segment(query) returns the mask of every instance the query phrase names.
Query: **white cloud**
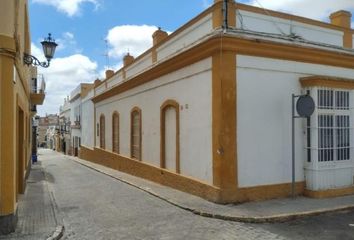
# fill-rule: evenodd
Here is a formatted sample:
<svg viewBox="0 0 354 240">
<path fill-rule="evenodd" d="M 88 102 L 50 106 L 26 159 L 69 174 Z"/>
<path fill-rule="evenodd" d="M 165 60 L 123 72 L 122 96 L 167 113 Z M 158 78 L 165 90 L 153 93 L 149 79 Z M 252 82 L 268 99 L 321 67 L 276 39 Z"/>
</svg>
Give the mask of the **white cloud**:
<svg viewBox="0 0 354 240">
<path fill-rule="evenodd" d="M 202 0 L 202 7 L 205 9 L 209 7 L 213 4 L 213 0 Z"/>
<path fill-rule="evenodd" d="M 66 14 L 71 17 L 76 15 L 80 13 L 80 8 L 83 3 L 90 3 L 94 5 L 96 10 L 100 5 L 98 0 L 32 0 L 33 3 L 36 3 L 48 5 L 55 7 L 59 12 L 62 12 Z"/>
<path fill-rule="evenodd" d="M 42 116 L 46 114 L 55 113 L 59 112 L 59 106 L 63 104 L 63 99 L 82 82 L 92 82 L 98 77 L 97 68 L 97 63 L 91 60 L 86 56 L 80 54 L 76 54 L 62 58 L 54 58 L 51 62 L 49 68 L 38 68 L 39 73 L 43 75 L 46 82 L 46 97 L 43 105 L 37 107 L 38 114 Z M 45 60 L 42 51 L 32 43 L 32 54 L 37 56 L 41 61 Z"/>
<path fill-rule="evenodd" d="M 68 49 L 73 52 L 77 53 L 81 53 L 82 51 L 82 49 L 78 48 L 76 40 L 74 34 L 70 32 L 64 32 L 61 37 L 61 38 L 56 39 L 56 41 L 58 44 L 56 51 L 60 51 L 66 49 Z"/>
<path fill-rule="evenodd" d="M 128 52 L 135 57 L 139 55 L 151 47 L 152 47 L 152 34 L 157 30 L 157 26 L 140 25 L 142 26 L 130 25 L 123 25 L 121 26 L 117 26 L 109 30 L 108 34 L 106 38 L 111 48 L 109 51 L 109 56 L 115 58 L 120 59 Z"/>
<path fill-rule="evenodd" d="M 255 6 L 256 6 L 274 10 L 282 11 L 309 18 L 321 20 L 328 20 L 330 13 L 340 10 L 347 10 L 349 11 L 354 10 L 354 0 L 310 0 L 312 1 L 304 0 L 281 0 L 283 1 L 275 0 L 251 0 L 247 2 Z"/>
</svg>

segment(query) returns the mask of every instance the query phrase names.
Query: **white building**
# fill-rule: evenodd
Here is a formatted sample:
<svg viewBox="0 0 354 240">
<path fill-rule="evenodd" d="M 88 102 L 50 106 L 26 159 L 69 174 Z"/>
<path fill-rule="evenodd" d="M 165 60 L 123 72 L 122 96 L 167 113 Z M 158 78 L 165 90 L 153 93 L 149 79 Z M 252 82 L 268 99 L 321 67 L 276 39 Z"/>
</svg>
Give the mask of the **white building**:
<svg viewBox="0 0 354 240">
<path fill-rule="evenodd" d="M 70 150 L 71 144 L 71 127 L 70 129 L 71 121 L 70 119 L 71 115 L 71 106 L 69 97 L 68 95 L 65 99 L 64 97 L 64 102 L 62 106 L 60 107 L 59 120 L 59 126 L 61 143 L 61 147 L 60 151 L 68 155 L 71 155 L 71 148 Z"/>
<path fill-rule="evenodd" d="M 354 170 L 353 133 L 354 81 L 354 30 L 350 27 L 351 13 L 342 10 L 331 15 L 331 23 L 327 23 L 237 3 L 230 0 L 224 1 L 216 0 L 214 5 L 168 36 L 160 29 L 153 34 L 154 46 L 135 59 L 128 54 L 124 60 L 124 67 L 100 83 L 95 84 L 94 91 L 85 98 L 85 103 L 79 107 L 79 89 L 74 91 L 71 98 L 72 112 L 87 112 L 89 117 L 81 118 L 81 126 L 86 128 L 80 152 L 82 158 L 142 177 L 218 202 L 238 202 L 289 196 L 291 189 L 291 94 L 309 94 L 315 99 L 316 109 L 310 119 L 296 120 L 296 193 L 316 197 L 334 196 L 354 193 L 353 178 Z M 87 101 L 92 96 L 93 105 Z M 71 119 L 77 118 L 77 114 L 72 114 Z"/>
<path fill-rule="evenodd" d="M 78 156 L 81 144 L 82 133 L 81 129 L 82 125 L 81 126 L 82 120 L 82 107 L 87 105 L 86 104 L 82 105 L 88 100 L 85 100 L 85 102 L 82 101 L 92 89 L 94 85 L 93 84 L 85 83 L 81 83 L 71 92 L 70 99 L 70 115 L 71 127 L 70 125 L 71 131 L 71 151 L 72 155 L 77 156 Z M 85 122 L 86 125 L 90 122 Z M 86 119 L 84 119 L 88 121 L 90 120 Z"/>
</svg>

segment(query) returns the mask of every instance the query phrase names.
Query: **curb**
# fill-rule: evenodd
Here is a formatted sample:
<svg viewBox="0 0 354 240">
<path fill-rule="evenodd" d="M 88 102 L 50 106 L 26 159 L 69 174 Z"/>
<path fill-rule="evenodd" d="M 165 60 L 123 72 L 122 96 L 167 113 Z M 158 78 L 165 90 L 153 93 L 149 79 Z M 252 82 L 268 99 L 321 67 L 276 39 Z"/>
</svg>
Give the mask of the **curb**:
<svg viewBox="0 0 354 240">
<path fill-rule="evenodd" d="M 193 208 L 188 207 L 160 195 L 156 193 L 147 187 L 142 187 L 125 179 L 111 175 L 103 170 L 98 169 L 92 166 L 86 164 L 81 161 L 86 161 L 80 159 L 79 161 L 74 158 L 68 157 L 72 160 L 81 165 L 91 169 L 97 172 L 102 173 L 110 177 L 134 187 L 135 187 L 145 192 L 166 202 L 181 209 L 188 211 L 200 216 L 222 220 L 238 222 L 251 223 L 277 223 L 289 221 L 305 217 L 315 216 L 320 214 L 337 212 L 346 210 L 350 210 L 354 209 L 354 204 L 342 206 L 334 208 L 328 208 L 311 211 L 299 212 L 294 212 L 290 213 L 267 216 L 258 217 L 254 216 L 234 216 L 217 214 L 206 212 Z"/>
<path fill-rule="evenodd" d="M 45 240 L 59 240 L 63 235 L 65 230 L 64 226 L 57 226 L 55 231 L 53 232 L 52 236 L 49 237 Z"/>
</svg>

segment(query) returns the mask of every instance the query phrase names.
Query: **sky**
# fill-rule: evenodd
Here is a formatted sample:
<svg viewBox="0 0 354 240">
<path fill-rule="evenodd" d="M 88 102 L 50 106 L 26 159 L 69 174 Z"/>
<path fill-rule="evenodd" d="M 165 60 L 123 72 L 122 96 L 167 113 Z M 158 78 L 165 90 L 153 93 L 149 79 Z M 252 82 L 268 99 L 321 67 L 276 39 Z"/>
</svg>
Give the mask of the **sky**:
<svg viewBox="0 0 354 240">
<path fill-rule="evenodd" d="M 170 33 L 177 29 L 210 6 L 215 0 L 99 0 L 29 0 L 29 4 L 32 54 L 41 60 L 45 60 L 41 48 L 40 42 L 50 33 L 59 45 L 49 68 L 38 68 L 40 75 L 46 80 L 46 97 L 43 105 L 37 107 L 38 115 L 42 116 L 59 112 L 59 108 L 63 103 L 66 96 L 82 82 L 92 82 L 98 78 L 102 79 L 107 68 L 117 70 L 122 66 L 122 58 L 128 52 L 135 57 L 148 49 L 152 46 L 152 34 L 159 27 Z M 239 0 L 238 2 L 274 10 L 280 11 L 328 22 L 330 13 L 343 9 L 351 11 L 354 16 L 354 0 Z"/>
</svg>

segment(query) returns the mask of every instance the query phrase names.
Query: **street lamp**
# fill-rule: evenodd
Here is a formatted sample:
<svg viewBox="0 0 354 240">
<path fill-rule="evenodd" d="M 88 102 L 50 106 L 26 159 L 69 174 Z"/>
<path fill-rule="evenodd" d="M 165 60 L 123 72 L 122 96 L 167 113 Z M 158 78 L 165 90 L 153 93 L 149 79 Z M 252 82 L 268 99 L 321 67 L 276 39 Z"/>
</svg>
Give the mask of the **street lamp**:
<svg viewBox="0 0 354 240">
<path fill-rule="evenodd" d="M 44 54 L 47 60 L 47 62 L 41 62 L 35 57 L 29 54 L 24 53 L 24 59 L 23 57 L 24 64 L 28 65 L 40 66 L 46 68 L 48 68 L 50 64 L 50 60 L 53 58 L 55 51 L 55 50 L 58 45 L 53 38 L 52 38 L 50 33 L 49 33 L 47 38 L 43 39 L 45 40 L 41 42 L 43 49 Z"/>
</svg>

